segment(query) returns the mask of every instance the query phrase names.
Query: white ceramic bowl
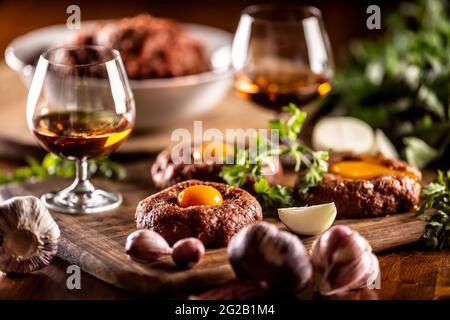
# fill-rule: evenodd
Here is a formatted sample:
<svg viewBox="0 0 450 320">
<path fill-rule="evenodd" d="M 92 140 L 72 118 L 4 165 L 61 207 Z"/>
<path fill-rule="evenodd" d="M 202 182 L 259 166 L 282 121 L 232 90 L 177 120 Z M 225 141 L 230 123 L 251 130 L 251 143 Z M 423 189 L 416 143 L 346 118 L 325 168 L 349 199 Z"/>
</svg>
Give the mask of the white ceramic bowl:
<svg viewBox="0 0 450 320">
<path fill-rule="evenodd" d="M 146 131 L 173 125 L 181 120 L 193 118 L 214 108 L 225 96 L 231 87 L 233 74 L 230 61 L 230 54 L 232 35 L 225 31 L 212 27 L 194 24 L 185 24 L 187 31 L 205 43 L 212 67 L 212 71 L 194 75 L 163 79 L 130 80 L 130 84 L 133 91 L 136 104 L 136 130 Z M 28 63 L 35 56 L 48 48 L 66 43 L 74 31 L 67 29 L 65 25 L 53 25 L 30 32 L 15 39 L 9 44 L 5 52 L 6 63 L 19 74 L 26 85 L 30 84 L 34 71 L 34 66 Z M 82 23 L 82 28 L 89 28 L 97 21 L 90 21 Z"/>
</svg>

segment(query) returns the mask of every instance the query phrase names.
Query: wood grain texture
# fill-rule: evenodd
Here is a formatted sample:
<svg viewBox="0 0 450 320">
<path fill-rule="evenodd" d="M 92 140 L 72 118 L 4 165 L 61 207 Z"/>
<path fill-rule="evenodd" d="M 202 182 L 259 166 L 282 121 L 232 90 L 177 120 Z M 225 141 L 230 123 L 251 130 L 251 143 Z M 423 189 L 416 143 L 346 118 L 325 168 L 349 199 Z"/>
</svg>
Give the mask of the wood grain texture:
<svg viewBox="0 0 450 320">
<path fill-rule="evenodd" d="M 62 235 L 58 256 L 69 263 L 78 265 L 86 272 L 110 284 L 133 292 L 169 296 L 220 284 L 232 279 L 234 275 L 232 270 L 227 261 L 227 256 L 225 248 L 208 250 L 205 257 L 200 264 L 189 270 L 179 270 L 173 263 L 170 257 L 165 257 L 150 264 L 142 264 L 130 260 L 124 252 L 124 244 L 127 235 L 135 229 L 134 214 L 137 203 L 143 198 L 156 191 L 148 183 L 99 181 L 95 181 L 98 186 L 121 192 L 124 196 L 124 203 L 119 209 L 106 213 L 95 215 L 68 215 L 51 212 L 61 229 Z M 375 252 L 380 252 L 418 241 L 423 231 L 424 223 L 410 214 L 401 214 L 383 218 L 356 220 L 337 220 L 337 224 L 345 224 L 364 235 L 371 244 Z M 42 182 L 19 185 L 8 185 L 0 188 L 0 197 L 7 198 L 18 195 L 28 194 L 39 195 L 48 190 L 57 190 L 67 185 L 70 181 L 57 179 L 53 179 Z M 308 249 L 316 237 L 306 237 L 302 239 Z M 281 227 L 281 223 L 274 220 L 269 220 Z"/>
<path fill-rule="evenodd" d="M 85 299 L 94 300 L 130 299 L 138 297 L 137 295 L 117 288 L 82 271 L 81 278 L 81 289 L 69 290 L 66 283 L 69 275 L 66 272 L 68 263 L 59 258 L 55 258 L 50 265 L 42 269 L 27 275 L 7 275 L 0 272 L 0 300 L 63 300 L 74 300 Z"/>
</svg>

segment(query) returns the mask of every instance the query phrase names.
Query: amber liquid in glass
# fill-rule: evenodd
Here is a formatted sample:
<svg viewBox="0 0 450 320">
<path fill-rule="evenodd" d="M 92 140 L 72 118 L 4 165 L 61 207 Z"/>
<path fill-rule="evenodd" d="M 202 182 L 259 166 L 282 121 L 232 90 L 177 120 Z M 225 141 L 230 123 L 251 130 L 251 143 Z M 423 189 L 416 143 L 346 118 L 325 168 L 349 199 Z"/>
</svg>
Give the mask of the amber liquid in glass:
<svg viewBox="0 0 450 320">
<path fill-rule="evenodd" d="M 282 107 L 292 103 L 301 106 L 311 102 L 321 96 L 325 96 L 332 88 L 328 78 L 320 74 L 315 74 L 307 70 L 299 70 L 287 72 L 257 73 L 253 75 L 249 75 L 241 73 L 236 76 L 234 86 L 239 96 L 251 101 L 266 108 L 273 110 L 280 111 Z"/>
<path fill-rule="evenodd" d="M 69 111 L 67 112 L 58 112 L 45 114 L 37 118 L 34 122 L 33 133 L 43 147 L 47 150 L 61 157 L 73 160 L 78 159 L 88 159 L 97 157 L 114 151 L 129 135 L 132 129 L 132 124 L 126 115 L 118 115 L 112 112 L 104 111 Z"/>
</svg>

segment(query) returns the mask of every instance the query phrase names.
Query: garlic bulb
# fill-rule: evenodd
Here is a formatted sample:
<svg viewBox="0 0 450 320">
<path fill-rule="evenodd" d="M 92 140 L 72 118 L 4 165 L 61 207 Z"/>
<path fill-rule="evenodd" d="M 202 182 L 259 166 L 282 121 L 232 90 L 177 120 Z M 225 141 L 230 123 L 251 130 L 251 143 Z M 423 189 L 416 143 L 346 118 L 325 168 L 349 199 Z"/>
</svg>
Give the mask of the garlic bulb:
<svg viewBox="0 0 450 320">
<path fill-rule="evenodd" d="M 164 255 L 168 255 L 172 253 L 172 249 L 167 242 L 159 233 L 149 230 L 144 229 L 132 232 L 127 238 L 125 246 L 125 252 L 133 259 L 139 262 L 150 262 L 155 261 Z"/>
<path fill-rule="evenodd" d="M 270 289 L 276 292 L 291 293 L 296 293 L 305 287 L 308 283 L 312 275 L 312 269 L 309 257 L 304 246 L 298 237 L 288 232 L 280 230 L 274 225 L 264 222 L 257 222 L 242 229 L 232 238 L 228 246 L 228 253 L 230 262 L 237 277 L 244 280 L 267 283 Z"/>
<path fill-rule="evenodd" d="M 43 203 L 38 198 L 31 196 L 23 196 L 10 199 L 0 204 L 0 270 L 6 273 L 28 273 L 42 268 L 48 265 L 56 254 L 60 235 L 60 231 L 58 226 Z"/>
<path fill-rule="evenodd" d="M 379 266 L 377 257 L 372 252 L 369 243 L 361 236 L 356 232 L 345 226 L 338 225 L 331 228 L 313 243 L 311 259 L 314 270 L 314 281 L 316 286 L 322 295 L 328 295 L 341 294 L 350 290 L 364 287 L 373 283 L 379 274 Z"/>
</svg>

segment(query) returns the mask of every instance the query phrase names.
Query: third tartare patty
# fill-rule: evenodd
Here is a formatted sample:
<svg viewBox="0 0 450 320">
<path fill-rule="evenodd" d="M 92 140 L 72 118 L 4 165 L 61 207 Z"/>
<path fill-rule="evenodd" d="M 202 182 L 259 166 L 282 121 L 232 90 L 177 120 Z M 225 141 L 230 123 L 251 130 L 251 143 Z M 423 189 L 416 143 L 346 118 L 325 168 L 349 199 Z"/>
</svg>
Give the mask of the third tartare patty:
<svg viewBox="0 0 450 320">
<path fill-rule="evenodd" d="M 313 205 L 331 202 L 335 202 L 338 217 L 355 218 L 365 218 L 383 216 L 398 213 L 412 211 L 418 203 L 421 190 L 421 174 L 419 170 L 402 161 L 380 157 L 357 156 L 349 154 L 339 154 L 330 157 L 329 165 L 329 171 L 324 177 L 320 184 L 304 192 L 297 190 L 297 195 L 301 203 L 307 205 Z"/>
</svg>

